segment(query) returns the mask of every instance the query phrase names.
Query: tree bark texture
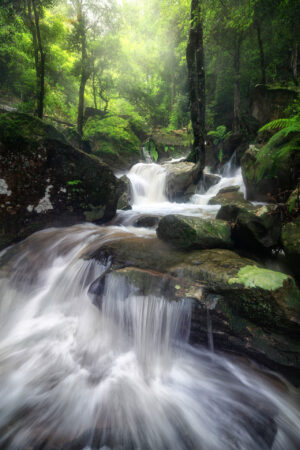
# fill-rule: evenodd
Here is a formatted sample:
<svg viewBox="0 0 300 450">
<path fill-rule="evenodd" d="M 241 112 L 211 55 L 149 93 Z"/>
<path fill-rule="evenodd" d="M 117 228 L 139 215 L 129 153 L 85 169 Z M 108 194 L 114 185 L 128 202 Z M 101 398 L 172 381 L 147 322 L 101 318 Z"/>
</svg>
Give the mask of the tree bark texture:
<svg viewBox="0 0 300 450">
<path fill-rule="evenodd" d="M 265 60 L 263 44 L 261 36 L 261 30 L 260 25 L 257 21 L 255 25 L 255 26 L 257 34 L 257 37 L 260 54 L 261 75 L 261 84 L 265 85 L 266 83 L 266 73 Z"/>
<path fill-rule="evenodd" d="M 46 57 L 43 46 L 42 39 L 40 31 L 39 16 L 39 12 L 36 4 L 36 0 L 27 0 L 27 13 L 30 31 L 32 36 L 34 52 L 35 64 L 36 75 L 37 81 L 37 114 L 39 118 L 43 118 L 44 108 L 45 86 L 45 63 Z"/>
<path fill-rule="evenodd" d="M 80 8 L 78 15 L 78 20 L 80 28 L 81 34 L 81 67 L 80 80 L 79 97 L 78 106 L 77 125 L 77 129 L 80 136 L 82 136 L 83 132 L 84 114 L 84 97 L 86 84 L 88 80 L 89 76 L 88 67 L 87 49 L 86 30 L 84 22 L 84 17 Z"/>
<path fill-rule="evenodd" d="M 234 90 L 233 125 L 233 133 L 240 133 L 241 124 L 240 101 L 240 67 L 241 53 L 241 49 L 243 38 L 242 34 L 238 34 L 236 38 L 235 44 L 234 63 Z"/>
<path fill-rule="evenodd" d="M 194 139 L 192 150 L 188 157 L 188 161 L 197 162 L 199 163 L 200 169 L 202 171 L 205 164 L 205 81 L 204 58 L 203 36 L 203 32 L 201 16 L 200 0 L 192 0 L 191 5 L 191 23 L 186 54 L 188 71 L 188 82 L 189 94 L 191 117 Z"/>
</svg>

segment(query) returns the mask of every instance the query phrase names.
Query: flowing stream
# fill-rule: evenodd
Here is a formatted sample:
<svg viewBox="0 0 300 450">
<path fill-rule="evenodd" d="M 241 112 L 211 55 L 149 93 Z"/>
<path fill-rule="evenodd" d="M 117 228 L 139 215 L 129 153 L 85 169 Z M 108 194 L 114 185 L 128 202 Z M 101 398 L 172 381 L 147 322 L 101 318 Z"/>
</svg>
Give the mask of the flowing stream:
<svg viewBox="0 0 300 450">
<path fill-rule="evenodd" d="M 270 375 L 247 363 L 214 353 L 212 340 L 209 348 L 195 348 L 189 344 L 191 305 L 188 300 L 170 302 L 154 295 L 142 296 L 112 273 L 108 275 L 101 297 L 93 287 L 109 267 L 110 262 L 104 263 L 84 257 L 109 241 L 121 241 L 137 235 L 147 240 L 155 235 L 154 230 L 129 226 L 129 218 L 145 212 L 163 215 L 172 211 L 204 217 L 216 211 L 208 207 L 207 200 L 222 187 L 242 182 L 238 171 L 223 179 L 206 194 L 196 194 L 189 204 L 169 203 L 164 193 L 165 170 L 156 164 L 138 164 L 130 171 L 134 201 L 133 210 L 120 217 L 121 224 L 100 227 L 90 224 L 40 231 L 22 242 L 3 251 L 0 258 L 0 449 L 19 450 L 91 449 L 182 450 L 262 450 L 266 449 L 285 450 L 300 448 L 299 431 L 300 427 L 299 396 L 298 391 L 274 374 Z"/>
</svg>

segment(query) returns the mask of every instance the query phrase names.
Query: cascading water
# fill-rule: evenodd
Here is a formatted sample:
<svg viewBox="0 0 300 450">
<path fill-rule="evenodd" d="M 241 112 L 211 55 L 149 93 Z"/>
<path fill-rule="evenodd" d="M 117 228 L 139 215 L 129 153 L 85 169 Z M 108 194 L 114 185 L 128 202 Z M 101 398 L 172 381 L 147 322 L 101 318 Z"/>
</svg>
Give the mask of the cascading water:
<svg viewBox="0 0 300 450">
<path fill-rule="evenodd" d="M 0 448 L 11 450 L 94 450 L 99 449 L 128 450 L 202 450 L 295 450 L 300 447 L 299 430 L 300 426 L 299 395 L 294 389 L 274 375 L 270 378 L 256 369 L 213 353 L 212 325 L 209 313 L 207 317 L 209 349 L 192 347 L 188 342 L 192 311 L 190 300 L 172 301 L 152 295 L 142 295 L 111 272 L 109 262 L 102 264 L 87 257 L 106 243 L 135 237 L 154 238 L 154 230 L 127 226 L 142 212 L 159 214 L 178 213 L 203 217 L 216 214 L 218 207 L 207 205 L 208 200 L 223 187 L 238 184 L 244 189 L 240 170 L 223 178 L 204 195 L 196 194 L 190 203 L 170 203 L 165 196 L 166 170 L 156 163 L 134 165 L 129 173 L 133 194 L 133 209 L 117 216 L 120 226 L 99 227 L 89 224 L 63 229 L 48 229 L 0 253 Z M 100 283 L 105 274 L 105 284 Z"/>
<path fill-rule="evenodd" d="M 166 202 L 167 200 L 165 193 L 166 171 L 163 167 L 157 164 L 151 164 L 139 163 L 132 167 L 127 176 L 131 180 L 133 199 L 133 204 L 136 205 L 152 204 Z"/>
<path fill-rule="evenodd" d="M 137 295 L 135 290 L 122 282 L 112 273 L 107 275 L 104 290 L 97 292 L 97 280 L 109 267 L 93 260 L 85 260 L 85 255 L 107 241 L 125 239 L 133 233 L 134 228 L 100 227 L 92 225 L 83 225 L 65 229 L 50 229 L 35 234 L 22 243 L 8 249 L 1 254 L 0 367 L 0 447 L 4 449 L 150 449 L 182 450 L 187 449 L 231 450 L 298 449 L 300 444 L 299 436 L 300 416 L 297 407 L 297 392 L 278 379 L 272 382 L 257 371 L 212 353 L 205 349 L 196 349 L 188 344 L 191 309 L 190 301 L 170 302 L 161 297 Z"/>
</svg>

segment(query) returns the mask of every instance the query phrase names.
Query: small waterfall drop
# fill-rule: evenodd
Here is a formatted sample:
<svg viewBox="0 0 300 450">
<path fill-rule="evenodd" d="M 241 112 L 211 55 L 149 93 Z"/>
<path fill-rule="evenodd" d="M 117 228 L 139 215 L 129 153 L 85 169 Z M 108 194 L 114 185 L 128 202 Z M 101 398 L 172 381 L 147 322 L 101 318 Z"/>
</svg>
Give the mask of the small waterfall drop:
<svg viewBox="0 0 300 450">
<path fill-rule="evenodd" d="M 133 205 L 139 205 L 150 204 L 166 202 L 167 200 L 165 193 L 166 175 L 166 170 L 162 166 L 153 163 L 149 164 L 139 163 L 132 167 L 127 176 L 131 182 L 133 197 Z"/>
<path fill-rule="evenodd" d="M 110 240 L 123 239 L 129 230 L 121 232 L 117 227 L 100 228 L 92 225 L 82 225 L 70 228 L 46 230 L 35 234 L 22 243 L 3 252 L 1 258 L 0 294 L 2 299 L 0 307 L 0 447 L 7 450 L 25 449 L 64 450 L 82 449 L 183 450 L 201 449 L 220 450 L 295 450 L 299 448 L 300 415 L 297 406 L 298 394 L 278 379 L 279 387 L 249 367 L 208 351 L 190 346 L 188 340 L 191 315 L 191 303 L 187 300 L 174 302 L 152 295 L 137 295 L 135 288 L 124 283 L 113 273 L 106 275 L 104 290 L 97 290 L 97 281 L 110 267 L 85 258 L 86 252 Z"/>
<path fill-rule="evenodd" d="M 236 172 L 238 167 L 237 164 L 237 159 L 236 152 L 234 152 L 228 162 L 224 164 L 224 165 L 221 170 L 221 173 L 223 177 L 228 178 L 233 177 Z"/>
</svg>

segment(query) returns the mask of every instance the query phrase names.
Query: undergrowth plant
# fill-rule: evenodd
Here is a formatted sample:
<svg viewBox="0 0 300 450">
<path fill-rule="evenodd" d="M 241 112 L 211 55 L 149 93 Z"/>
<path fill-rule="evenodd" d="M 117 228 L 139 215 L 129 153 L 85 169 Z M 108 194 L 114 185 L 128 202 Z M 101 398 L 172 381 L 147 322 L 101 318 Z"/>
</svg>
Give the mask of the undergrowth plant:
<svg viewBox="0 0 300 450">
<path fill-rule="evenodd" d="M 298 99 L 297 113 L 289 118 L 283 118 L 271 121 L 265 125 L 259 130 L 260 132 L 269 131 L 276 131 L 274 135 L 269 140 L 265 146 L 261 149 L 257 157 L 257 159 L 260 164 L 258 172 L 258 179 L 260 180 L 265 176 L 276 176 L 282 162 L 288 157 L 293 158 L 296 152 L 300 150 L 300 103 Z"/>
</svg>

